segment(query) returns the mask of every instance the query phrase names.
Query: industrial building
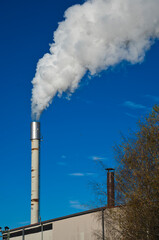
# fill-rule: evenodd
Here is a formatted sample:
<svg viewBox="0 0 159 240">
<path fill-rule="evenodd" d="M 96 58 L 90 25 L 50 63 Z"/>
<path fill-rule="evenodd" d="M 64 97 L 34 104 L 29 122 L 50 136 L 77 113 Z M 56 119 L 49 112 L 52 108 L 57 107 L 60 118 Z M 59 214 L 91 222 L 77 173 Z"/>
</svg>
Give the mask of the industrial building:
<svg viewBox="0 0 159 240">
<path fill-rule="evenodd" d="M 73 214 L 58 218 L 53 219 L 46 221 L 39 221 L 39 203 L 40 199 L 39 192 L 39 167 L 40 131 L 40 122 L 31 122 L 31 147 L 32 155 L 31 182 L 31 224 L 26 226 L 21 227 L 14 229 L 8 229 L 2 232 L 3 239 L 20 240 L 96 240 L 97 238 L 96 234 L 99 233 L 101 237 L 100 239 L 105 239 L 105 236 L 112 240 L 117 239 L 112 233 L 110 224 L 107 224 L 107 220 L 109 213 L 110 208 L 116 209 L 115 205 L 114 186 L 114 169 L 110 168 L 106 169 L 107 171 L 107 207 L 103 207 L 85 211 L 79 213 Z"/>
<path fill-rule="evenodd" d="M 78 213 L 73 214 L 62 217 L 40 222 L 35 223 L 25 226 L 14 229 L 9 230 L 3 234 L 3 239 L 20 240 L 79 240 L 97 240 L 96 234 L 99 233 L 101 237 L 101 240 L 107 238 L 111 240 L 117 239 L 112 230 L 112 225 L 111 227 L 110 221 L 107 221 L 109 217 L 109 210 L 111 209 L 115 210 L 119 208 L 115 206 L 114 195 L 114 174 L 113 169 L 107 169 L 107 194 L 108 192 L 107 201 L 107 207 L 103 207 L 85 211 Z"/>
<path fill-rule="evenodd" d="M 96 238 L 93 238 L 94 233 L 97 229 L 98 227 L 98 230 L 102 231 L 102 224 L 100 227 L 100 225 L 97 221 L 96 214 L 103 211 L 104 209 L 105 208 L 101 209 L 97 209 L 86 211 L 79 213 L 59 218 L 52 219 L 48 221 L 47 221 L 22 227 L 8 231 L 8 234 L 4 234 L 4 238 L 2 239 L 24 240 L 34 240 L 54 240 L 52 239 L 61 240 L 63 239 L 68 240 L 85 240 L 83 239 L 92 240 Z"/>
<path fill-rule="evenodd" d="M 66 216 L 45 221 L 38 223 L 25 226 L 14 229 L 9 230 L 3 235 L 3 239 L 20 240 L 97 240 L 96 233 L 99 233 L 101 237 L 101 240 L 106 238 L 114 240 L 117 239 L 112 232 L 109 223 L 107 227 L 106 211 L 110 209 L 104 207 L 90 210 Z"/>
</svg>

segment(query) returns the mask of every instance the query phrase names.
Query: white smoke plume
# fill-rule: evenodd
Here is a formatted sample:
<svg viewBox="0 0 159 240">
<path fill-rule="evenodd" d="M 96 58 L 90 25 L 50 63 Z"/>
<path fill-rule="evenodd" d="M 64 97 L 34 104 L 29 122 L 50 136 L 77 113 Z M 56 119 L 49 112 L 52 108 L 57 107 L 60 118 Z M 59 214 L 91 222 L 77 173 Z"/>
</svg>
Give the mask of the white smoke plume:
<svg viewBox="0 0 159 240">
<path fill-rule="evenodd" d="M 50 53 L 46 53 L 38 62 L 35 76 L 32 82 L 33 83 L 32 98 L 32 117 L 37 120 L 44 109 L 47 108 L 56 94 L 60 96 L 64 92 L 71 94 L 78 88 L 81 79 L 88 71 L 90 75 L 93 75 L 124 60 L 134 64 L 140 62 L 144 59 L 145 53 L 153 43 L 155 39 L 159 38 L 159 0 L 89 0 L 80 5 L 75 5 L 66 10 L 64 16 L 65 20 L 59 24 L 58 28 L 54 33 L 54 37 L 53 42 L 50 46 Z"/>
</svg>

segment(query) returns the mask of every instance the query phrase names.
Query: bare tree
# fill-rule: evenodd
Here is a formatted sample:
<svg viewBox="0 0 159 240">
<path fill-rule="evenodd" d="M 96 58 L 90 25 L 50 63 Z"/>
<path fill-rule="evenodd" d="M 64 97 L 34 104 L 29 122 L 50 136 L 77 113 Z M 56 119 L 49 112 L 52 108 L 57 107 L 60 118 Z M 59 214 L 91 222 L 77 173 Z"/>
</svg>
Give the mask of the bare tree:
<svg viewBox="0 0 159 240">
<path fill-rule="evenodd" d="M 155 240 L 159 239 L 159 106 L 155 106 L 153 109 L 151 114 L 138 124 L 138 131 L 135 133 L 131 133 L 129 137 L 124 139 L 121 144 L 115 147 L 115 157 L 118 163 L 118 167 L 115 173 L 116 185 L 116 204 L 120 207 L 112 209 L 107 209 L 104 216 L 105 222 L 105 230 L 110 229 L 109 233 L 105 233 L 104 239 L 143 240 Z M 103 239 L 102 233 L 98 233 L 97 239 Z M 100 192 L 99 184 L 98 186 L 98 192 Z M 118 233 L 118 239 L 116 237 Z"/>
</svg>

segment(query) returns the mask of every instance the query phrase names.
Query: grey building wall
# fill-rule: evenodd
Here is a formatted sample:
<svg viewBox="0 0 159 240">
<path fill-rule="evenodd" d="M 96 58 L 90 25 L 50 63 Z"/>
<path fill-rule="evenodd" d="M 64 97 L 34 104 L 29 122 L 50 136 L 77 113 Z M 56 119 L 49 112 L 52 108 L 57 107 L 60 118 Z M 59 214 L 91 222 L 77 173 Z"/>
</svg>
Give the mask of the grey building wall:
<svg viewBox="0 0 159 240">
<path fill-rule="evenodd" d="M 39 224 L 30 225 L 15 229 L 10 230 L 8 239 L 6 234 L 3 239 L 18 240 L 96 240 L 95 232 L 101 234 L 101 239 L 106 235 L 111 237 L 108 239 L 118 239 L 108 230 L 111 228 L 110 224 L 107 224 L 107 218 L 109 209 L 102 208 L 96 209 L 83 212 L 59 218 L 49 220 L 49 221 L 42 222 Z M 104 218 L 102 218 L 103 214 L 104 212 Z M 104 235 L 103 234 L 104 231 Z"/>
<path fill-rule="evenodd" d="M 96 213 L 89 213 L 89 214 L 78 216 L 71 218 L 66 219 L 59 221 L 55 221 L 53 225 L 54 225 L 53 230 L 53 239 L 59 240 L 63 239 L 68 240 L 95 240 L 94 235 L 95 230 L 98 229 L 102 230 L 102 227 L 97 220 Z"/>
</svg>

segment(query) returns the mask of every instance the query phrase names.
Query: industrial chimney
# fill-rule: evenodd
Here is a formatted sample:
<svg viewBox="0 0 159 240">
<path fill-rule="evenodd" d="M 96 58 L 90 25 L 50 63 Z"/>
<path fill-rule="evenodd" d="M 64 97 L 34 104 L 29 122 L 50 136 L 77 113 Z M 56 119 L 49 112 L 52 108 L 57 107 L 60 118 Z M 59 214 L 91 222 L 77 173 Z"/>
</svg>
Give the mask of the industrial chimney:
<svg viewBox="0 0 159 240">
<path fill-rule="evenodd" d="M 114 169 L 112 168 L 108 168 L 106 169 L 107 171 L 107 205 L 108 207 L 112 207 L 115 206 L 115 201 L 114 186 Z"/>
<path fill-rule="evenodd" d="M 40 141 L 40 122 L 31 122 L 31 163 L 32 161 L 31 166 L 31 224 L 38 223 L 39 221 L 39 186 L 40 188 L 39 179 L 39 159 Z"/>
</svg>

